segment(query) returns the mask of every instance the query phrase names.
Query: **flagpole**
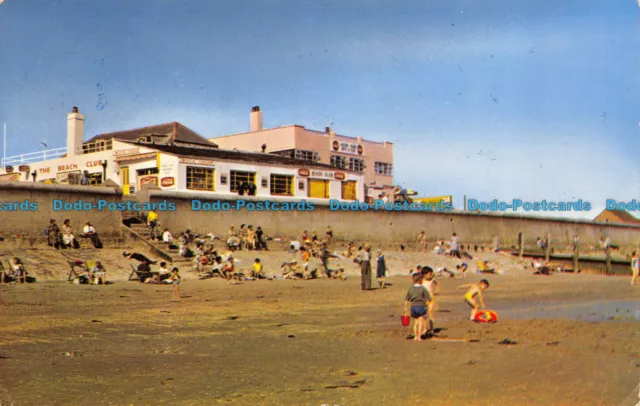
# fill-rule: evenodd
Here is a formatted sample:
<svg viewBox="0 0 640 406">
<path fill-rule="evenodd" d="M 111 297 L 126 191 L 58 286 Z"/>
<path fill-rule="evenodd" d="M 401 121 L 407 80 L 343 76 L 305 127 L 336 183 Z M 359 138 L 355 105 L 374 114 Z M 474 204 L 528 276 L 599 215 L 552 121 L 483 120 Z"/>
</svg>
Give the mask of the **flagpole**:
<svg viewBox="0 0 640 406">
<path fill-rule="evenodd" d="M 6 150 L 7 132 L 7 126 L 5 122 L 4 124 L 4 128 L 3 147 L 3 154 L 2 165 L 3 167 L 6 159 Z"/>
</svg>

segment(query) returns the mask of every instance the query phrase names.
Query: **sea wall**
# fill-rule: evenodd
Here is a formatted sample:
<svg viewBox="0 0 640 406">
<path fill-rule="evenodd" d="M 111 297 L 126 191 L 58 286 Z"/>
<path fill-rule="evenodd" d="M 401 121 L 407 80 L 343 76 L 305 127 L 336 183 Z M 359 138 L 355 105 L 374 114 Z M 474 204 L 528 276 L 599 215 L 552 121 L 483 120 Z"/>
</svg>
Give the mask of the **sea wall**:
<svg viewBox="0 0 640 406">
<path fill-rule="evenodd" d="M 232 224 L 237 228 L 242 224 L 261 226 L 266 234 L 287 237 L 299 236 L 303 230 L 315 230 L 323 237 L 328 225 L 332 226 L 336 240 L 352 240 L 382 243 L 414 242 L 420 231 L 425 231 L 429 240 L 447 239 L 456 232 L 463 243 L 479 243 L 490 244 L 496 234 L 502 247 L 516 246 L 518 233 L 522 232 L 527 245 L 534 245 L 537 237 L 544 237 L 547 232 L 551 234 L 552 245 L 560 247 L 571 245 L 574 235 L 579 235 L 581 244 L 596 246 L 601 236 L 609 236 L 614 244 L 635 248 L 640 241 L 640 226 L 632 226 L 588 221 L 547 218 L 535 218 L 517 215 L 480 214 L 465 212 L 404 212 L 382 211 L 332 211 L 327 203 L 314 201 L 314 209 L 310 211 L 252 211 L 231 209 L 227 211 L 192 211 L 192 199 L 213 203 L 220 201 L 235 206 L 235 200 L 203 194 L 185 194 L 151 189 L 139 193 L 138 200 L 155 202 L 170 201 L 175 203 L 176 211 L 160 212 L 160 223 L 174 232 L 183 231 L 188 228 L 197 233 L 213 233 L 219 236 L 226 236 L 228 226 Z"/>
<path fill-rule="evenodd" d="M 65 219 L 70 219 L 72 227 L 77 236 L 81 233 L 86 221 L 90 221 L 104 241 L 121 238 L 121 214 L 116 211 L 78 210 L 56 211 L 54 207 L 54 200 L 71 203 L 81 201 L 86 204 L 97 205 L 100 200 L 109 203 L 121 202 L 122 196 L 121 191 L 117 188 L 36 183 L 0 181 L 0 234 L 7 244 L 20 240 L 28 245 L 37 245 L 47 242 L 43 231 L 48 227 L 50 219 L 55 219 L 60 228 Z"/>
</svg>

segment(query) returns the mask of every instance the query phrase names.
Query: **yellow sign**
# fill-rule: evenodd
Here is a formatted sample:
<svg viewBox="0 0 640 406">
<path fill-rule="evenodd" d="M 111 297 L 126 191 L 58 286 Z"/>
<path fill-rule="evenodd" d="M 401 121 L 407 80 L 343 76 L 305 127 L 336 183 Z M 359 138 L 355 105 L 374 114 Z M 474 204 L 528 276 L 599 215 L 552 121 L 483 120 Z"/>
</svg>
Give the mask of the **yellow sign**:
<svg viewBox="0 0 640 406">
<path fill-rule="evenodd" d="M 412 201 L 418 203 L 424 203 L 428 204 L 431 203 L 436 204 L 440 202 L 448 203 L 452 204 L 452 196 L 437 196 L 435 197 L 424 197 L 412 198 Z"/>
</svg>

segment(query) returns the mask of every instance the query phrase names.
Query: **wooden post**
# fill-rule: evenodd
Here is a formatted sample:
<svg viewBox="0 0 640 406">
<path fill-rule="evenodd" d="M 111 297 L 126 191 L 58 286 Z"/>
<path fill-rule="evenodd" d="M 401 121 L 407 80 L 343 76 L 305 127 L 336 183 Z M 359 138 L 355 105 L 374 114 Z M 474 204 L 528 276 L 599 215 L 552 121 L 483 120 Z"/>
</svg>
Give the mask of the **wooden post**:
<svg viewBox="0 0 640 406">
<path fill-rule="evenodd" d="M 605 275 L 609 275 L 612 274 L 611 255 L 611 251 L 609 246 L 607 245 L 605 248 Z"/>
<path fill-rule="evenodd" d="M 546 247 L 545 248 L 545 262 L 549 262 L 550 258 L 551 242 L 551 237 L 550 233 L 548 233 L 546 234 L 545 243 Z"/>
<path fill-rule="evenodd" d="M 579 237 L 580 236 L 576 235 L 573 240 L 573 271 L 576 275 L 579 271 Z"/>
<path fill-rule="evenodd" d="M 518 235 L 518 240 L 519 256 L 521 260 L 523 258 L 524 250 L 524 239 L 523 234 L 521 231 Z"/>
</svg>

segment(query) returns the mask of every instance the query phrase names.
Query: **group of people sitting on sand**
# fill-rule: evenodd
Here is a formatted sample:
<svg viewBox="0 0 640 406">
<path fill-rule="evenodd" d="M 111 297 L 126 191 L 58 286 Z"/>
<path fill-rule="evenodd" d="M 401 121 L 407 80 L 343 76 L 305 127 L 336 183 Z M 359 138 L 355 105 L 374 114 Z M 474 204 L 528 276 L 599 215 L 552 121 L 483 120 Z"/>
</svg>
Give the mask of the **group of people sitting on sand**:
<svg viewBox="0 0 640 406">
<path fill-rule="evenodd" d="M 253 225 L 249 225 L 241 224 L 238 230 L 235 229 L 234 225 L 230 225 L 228 230 L 227 243 L 228 249 L 232 251 L 241 250 L 248 250 L 246 251 L 255 250 L 259 251 L 262 250 L 268 250 L 266 237 L 264 236 L 264 232 L 260 226 L 258 226 L 254 229 Z"/>
<path fill-rule="evenodd" d="M 45 232 L 47 239 L 48 245 L 60 249 L 72 248 L 76 249 L 81 248 L 73 230 L 70 219 L 65 219 L 61 230 L 55 219 L 50 219 L 49 225 Z M 103 247 L 102 243 L 94 226 L 88 220 L 83 227 L 83 231 L 80 237 L 89 239 L 94 247 L 99 249 Z"/>
</svg>

